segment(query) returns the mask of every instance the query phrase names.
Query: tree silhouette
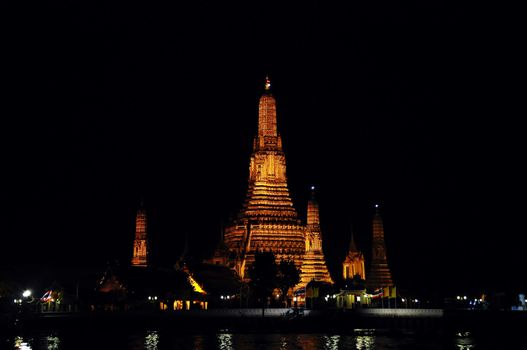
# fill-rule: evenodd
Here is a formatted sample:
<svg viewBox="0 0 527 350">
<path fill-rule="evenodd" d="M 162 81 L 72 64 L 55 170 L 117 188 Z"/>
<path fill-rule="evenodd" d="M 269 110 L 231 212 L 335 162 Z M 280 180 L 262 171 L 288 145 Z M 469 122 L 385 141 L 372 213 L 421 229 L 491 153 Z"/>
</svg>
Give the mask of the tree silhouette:
<svg viewBox="0 0 527 350">
<path fill-rule="evenodd" d="M 278 266 L 277 284 L 279 289 L 281 290 L 281 295 L 282 301 L 287 302 L 287 294 L 289 290 L 300 282 L 300 270 L 297 268 L 292 260 L 281 260 Z"/>
<path fill-rule="evenodd" d="M 257 252 L 255 255 L 255 260 L 249 269 L 248 274 L 250 278 L 250 282 L 249 284 L 256 298 L 262 303 L 262 307 L 265 307 L 267 298 L 271 296 L 273 291 L 277 286 L 277 277 L 278 267 L 275 261 L 274 253 L 270 252 Z"/>
</svg>

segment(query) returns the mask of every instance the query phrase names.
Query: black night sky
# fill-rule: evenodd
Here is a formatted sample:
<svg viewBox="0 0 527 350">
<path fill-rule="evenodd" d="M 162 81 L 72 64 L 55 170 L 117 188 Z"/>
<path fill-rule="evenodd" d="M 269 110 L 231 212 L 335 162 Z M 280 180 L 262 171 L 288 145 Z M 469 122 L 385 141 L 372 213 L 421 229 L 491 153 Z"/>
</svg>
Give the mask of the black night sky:
<svg viewBox="0 0 527 350">
<path fill-rule="evenodd" d="M 389 261 L 396 281 L 413 288 L 525 286 L 524 178 L 519 105 L 517 40 L 499 12 L 478 3 L 372 1 L 348 2 L 292 1 L 286 6 L 280 1 L 199 1 L 169 6 L 145 2 L 52 1 L 12 11 L 7 41 L 4 45 L 4 106 L 0 139 L 2 152 L 1 265 L 14 267 L 29 264 L 82 266 L 116 260 L 128 263 L 134 236 L 135 212 L 143 196 L 148 213 L 153 258 L 158 264 L 173 265 L 182 250 L 185 233 L 189 233 L 191 255 L 198 259 L 210 253 L 219 238 L 220 226 L 239 210 L 245 194 L 252 141 L 256 131 L 258 102 L 266 73 L 270 75 L 277 100 L 279 130 L 283 138 L 287 160 L 289 185 L 297 210 L 304 216 L 310 184 L 318 187 L 325 252 L 332 275 L 338 276 L 353 224 L 357 245 L 368 253 L 374 203 L 381 203 Z"/>
</svg>

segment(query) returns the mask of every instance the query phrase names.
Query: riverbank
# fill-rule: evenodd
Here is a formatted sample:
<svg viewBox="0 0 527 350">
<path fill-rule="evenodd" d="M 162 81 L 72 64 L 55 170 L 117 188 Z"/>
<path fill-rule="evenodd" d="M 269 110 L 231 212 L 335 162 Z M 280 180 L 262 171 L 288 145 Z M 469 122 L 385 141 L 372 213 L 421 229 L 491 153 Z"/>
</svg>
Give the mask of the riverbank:
<svg viewBox="0 0 527 350">
<path fill-rule="evenodd" d="M 214 309 L 212 310 L 196 310 L 169 312 L 95 312 L 73 313 L 47 313 L 21 314 L 2 317 L 2 329 L 60 329 L 69 328 L 156 327 L 166 327 L 183 331 L 195 331 L 212 332 L 224 330 L 244 332 L 248 331 L 313 332 L 345 331 L 351 329 L 409 329 L 424 330 L 442 328 L 485 329 L 507 328 L 520 330 L 527 329 L 527 311 L 509 311 L 420 309 L 395 309 L 319 310 L 265 309 L 262 313 L 262 309 Z"/>
</svg>

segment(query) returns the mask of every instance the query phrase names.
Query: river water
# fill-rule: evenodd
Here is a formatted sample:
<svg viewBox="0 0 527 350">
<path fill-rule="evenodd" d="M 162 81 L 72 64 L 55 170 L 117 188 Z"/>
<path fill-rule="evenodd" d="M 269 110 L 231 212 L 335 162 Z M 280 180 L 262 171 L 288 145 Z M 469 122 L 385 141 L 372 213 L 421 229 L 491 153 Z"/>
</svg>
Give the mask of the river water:
<svg viewBox="0 0 527 350">
<path fill-rule="evenodd" d="M 347 349 L 472 349 L 476 350 L 489 349 L 514 349 L 527 350 L 527 331 L 523 333 L 474 333 L 467 331 L 442 331 L 421 333 L 413 331 L 404 331 L 390 332 L 385 330 L 365 329 L 352 329 L 347 334 L 287 333 L 232 333 L 225 331 L 207 334 L 196 334 L 181 332 L 176 329 L 165 329 L 125 330 L 99 330 L 95 332 L 91 329 L 80 329 L 58 332 L 38 331 L 0 336 L 0 349 L 30 350 L 35 349 L 117 349 L 140 350 L 201 349 L 205 350 L 214 349 L 226 350 L 235 349 L 245 350 L 262 349 L 324 349 L 328 350 Z"/>
</svg>

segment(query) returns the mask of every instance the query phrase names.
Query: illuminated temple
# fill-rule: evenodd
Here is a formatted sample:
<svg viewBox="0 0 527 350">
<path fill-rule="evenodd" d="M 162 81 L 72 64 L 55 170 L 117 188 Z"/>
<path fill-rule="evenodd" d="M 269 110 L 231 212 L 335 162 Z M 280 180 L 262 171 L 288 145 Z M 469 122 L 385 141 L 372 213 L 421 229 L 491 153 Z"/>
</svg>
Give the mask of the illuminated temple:
<svg viewBox="0 0 527 350">
<path fill-rule="evenodd" d="M 306 226 L 299 218 L 290 196 L 287 184 L 285 155 L 282 148 L 282 141 L 277 129 L 276 102 L 270 91 L 270 82 L 267 78 L 264 93 L 260 98 L 259 105 L 258 131 L 253 144 L 253 152 L 250 158 L 248 189 L 245 201 L 236 219 L 225 229 L 224 242 L 234 258 L 233 266 L 241 278 L 245 278 L 248 267 L 253 263 L 256 252 L 260 251 L 273 252 L 277 261 L 284 259 L 291 259 L 299 269 L 304 266 L 303 280 L 311 277 L 320 278 L 325 281 L 332 281 L 327 270 L 321 248 L 321 241 L 318 223 L 318 207 L 316 215 L 316 225 L 314 212 L 309 217 L 312 222 Z"/>
<path fill-rule="evenodd" d="M 320 223 L 319 207 L 314 195 L 314 187 L 312 187 L 312 196 L 308 203 L 307 212 L 307 222 L 305 234 L 306 236 L 305 244 L 306 244 L 305 250 L 306 249 L 301 269 L 301 285 L 305 285 L 313 280 L 322 282 L 333 283 L 333 282 L 327 268 L 322 248 L 322 243 Z"/>
<path fill-rule="evenodd" d="M 372 257 L 370 269 L 366 280 L 368 288 L 375 289 L 385 287 L 394 286 L 390 270 L 387 262 L 383 223 L 382 219 L 380 215 L 378 205 L 376 205 L 376 212 L 373 219 L 373 229 L 372 252 Z"/>
<path fill-rule="evenodd" d="M 353 279 L 354 275 L 359 275 L 362 280 L 366 280 L 365 269 L 365 261 L 364 256 L 362 252 L 358 250 L 353 237 L 353 234 L 351 234 L 350 244 L 349 247 L 348 252 L 343 263 L 343 279 Z"/>
<path fill-rule="evenodd" d="M 147 221 L 146 212 L 142 205 L 137 212 L 136 219 L 136 227 L 135 238 L 133 248 L 133 254 L 131 262 L 132 266 L 146 267 L 148 264 L 148 253 L 147 230 Z"/>
</svg>

